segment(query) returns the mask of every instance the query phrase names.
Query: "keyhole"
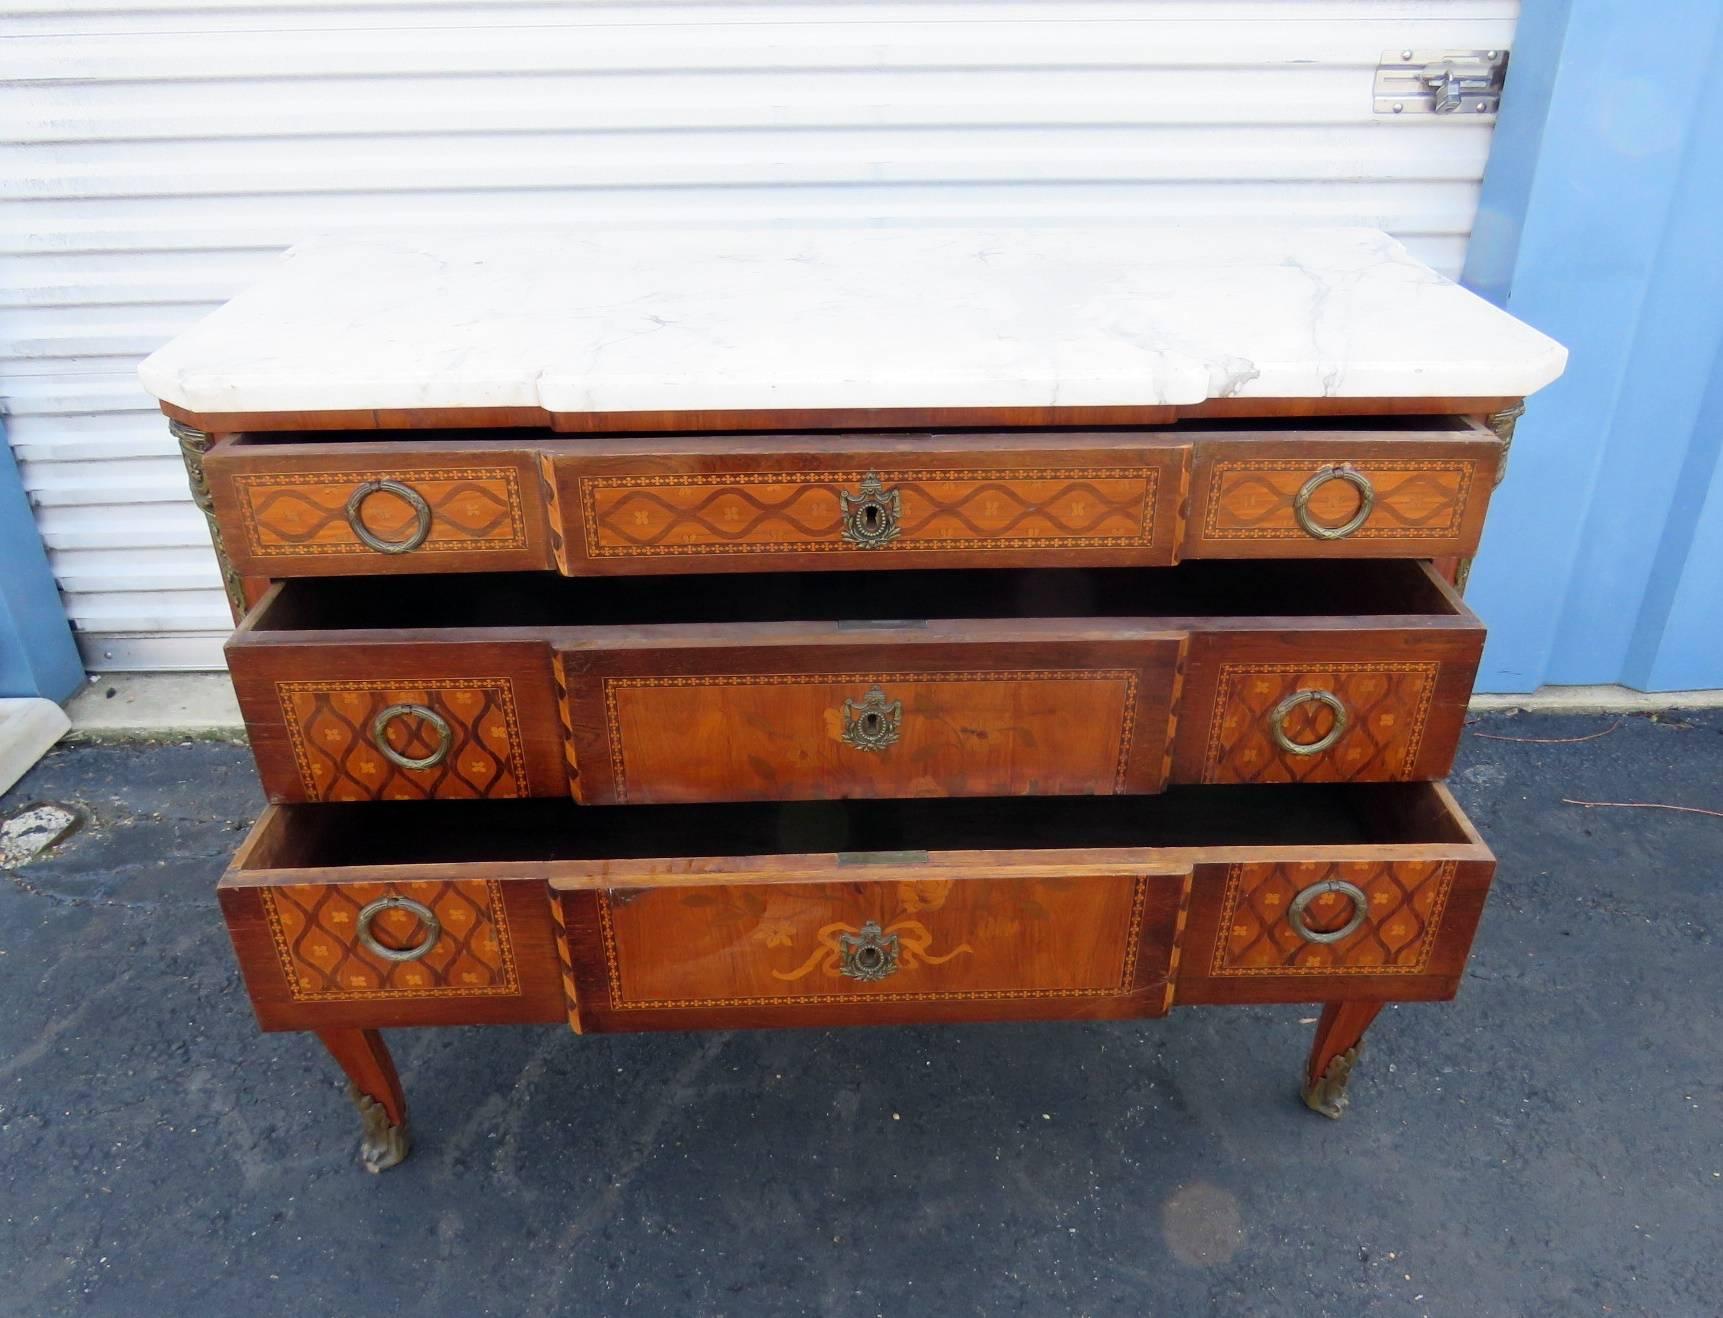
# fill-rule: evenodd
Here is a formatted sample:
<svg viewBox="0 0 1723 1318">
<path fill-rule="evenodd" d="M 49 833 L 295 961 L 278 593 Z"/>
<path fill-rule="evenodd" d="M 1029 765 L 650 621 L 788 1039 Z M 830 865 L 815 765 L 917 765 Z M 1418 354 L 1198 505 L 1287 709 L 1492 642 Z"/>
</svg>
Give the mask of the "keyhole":
<svg viewBox="0 0 1723 1318">
<path fill-rule="evenodd" d="M 867 946 L 858 951 L 855 958 L 858 968 L 869 972 L 878 970 L 883 966 L 884 958 L 882 950 L 874 946 Z"/>
<path fill-rule="evenodd" d="M 880 518 L 879 508 L 875 505 L 869 504 L 863 507 L 863 517 L 864 529 L 871 532 L 877 530 Z"/>
<path fill-rule="evenodd" d="M 861 729 L 864 735 L 870 738 L 877 736 L 881 729 L 882 716 L 876 713 L 870 712 L 863 715 L 861 722 Z"/>
</svg>

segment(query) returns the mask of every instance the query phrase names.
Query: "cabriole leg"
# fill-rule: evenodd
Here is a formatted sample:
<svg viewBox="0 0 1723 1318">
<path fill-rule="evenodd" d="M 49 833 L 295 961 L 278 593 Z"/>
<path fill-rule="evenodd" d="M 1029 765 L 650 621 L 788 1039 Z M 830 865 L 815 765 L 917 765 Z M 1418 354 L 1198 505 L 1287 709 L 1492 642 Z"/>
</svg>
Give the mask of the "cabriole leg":
<svg viewBox="0 0 1723 1318">
<path fill-rule="evenodd" d="M 1346 1085 L 1361 1050 L 1363 1034 L 1385 1004 L 1378 1002 L 1346 1002 L 1325 1004 L 1317 1026 L 1302 1093 L 1303 1101 L 1312 1110 L 1332 1119 L 1340 1119 L 1348 1103 Z"/>
<path fill-rule="evenodd" d="M 366 1170 L 375 1174 L 399 1164 L 410 1149 L 405 1101 L 394 1063 L 378 1031 L 365 1029 L 344 1028 L 317 1031 L 318 1036 L 349 1079 L 349 1096 L 360 1113 L 362 1125 L 360 1160 Z"/>
</svg>

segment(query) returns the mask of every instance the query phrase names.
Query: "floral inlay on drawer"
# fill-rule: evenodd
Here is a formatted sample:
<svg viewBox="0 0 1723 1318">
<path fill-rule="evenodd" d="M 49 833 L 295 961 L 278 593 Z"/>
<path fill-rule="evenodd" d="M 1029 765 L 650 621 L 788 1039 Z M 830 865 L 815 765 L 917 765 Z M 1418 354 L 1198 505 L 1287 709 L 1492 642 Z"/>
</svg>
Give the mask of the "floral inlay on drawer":
<svg viewBox="0 0 1723 1318">
<path fill-rule="evenodd" d="M 406 800 L 528 796 L 530 792 L 512 682 L 507 678 L 438 680 L 290 682 L 276 683 L 287 733 L 308 801 Z"/>
<path fill-rule="evenodd" d="M 1211 973 L 1217 976 L 1282 974 L 1422 974 L 1428 964 L 1456 869 L 1452 860 L 1234 864 L 1230 869 Z"/>
<path fill-rule="evenodd" d="M 367 1000 L 378 995 L 432 997 L 510 995 L 520 992 L 500 886 L 480 879 L 438 882 L 321 884 L 283 884 L 259 890 L 282 969 L 295 1001 Z"/>
<path fill-rule="evenodd" d="M 1325 782 L 1405 779 L 1416 762 L 1440 666 L 1437 662 L 1400 663 L 1222 664 L 1201 781 L 1211 783 Z"/>
<path fill-rule="evenodd" d="M 1132 669 L 1003 670 L 604 678 L 603 687 L 615 799 L 637 803 L 710 799 L 781 799 L 787 796 L 980 795 L 1050 792 L 1108 793 L 1124 790 L 1137 720 L 1138 673 Z"/>
<path fill-rule="evenodd" d="M 1111 996 L 1129 993 L 1135 981 L 1148 878 L 1126 875 L 1098 875 L 1075 879 L 936 879 L 891 883 L 834 883 L 698 886 L 616 891 L 600 895 L 599 909 L 612 1008 L 639 1009 L 958 999 Z"/>
<path fill-rule="evenodd" d="M 1153 543 L 1157 471 L 1153 468 L 1000 468 L 947 470 L 822 471 L 582 477 L 588 555 L 595 556 L 845 551 L 870 549 L 917 550 L 1135 547 Z"/>
<path fill-rule="evenodd" d="M 244 472 L 233 477 L 250 553 L 258 557 L 340 554 L 371 551 L 394 554 L 416 550 L 475 551 L 517 550 L 526 547 L 526 523 L 517 473 L 509 468 L 458 468 L 361 472 L 256 474 Z"/>
</svg>

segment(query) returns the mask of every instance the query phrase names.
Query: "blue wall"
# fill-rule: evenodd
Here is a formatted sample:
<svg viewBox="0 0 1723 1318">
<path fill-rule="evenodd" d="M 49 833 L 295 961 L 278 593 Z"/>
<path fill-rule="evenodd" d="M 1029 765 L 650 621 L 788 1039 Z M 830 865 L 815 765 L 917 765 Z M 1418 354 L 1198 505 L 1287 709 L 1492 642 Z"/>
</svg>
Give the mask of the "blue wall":
<svg viewBox="0 0 1723 1318">
<path fill-rule="evenodd" d="M 0 697 L 43 696 L 60 701 L 70 696 L 83 680 L 84 673 L 9 444 L 0 429 Z"/>
<path fill-rule="evenodd" d="M 1723 7 L 1714 0 L 1669 0 L 1654 6 L 1586 0 L 1526 0 L 1465 277 L 1466 283 L 1570 347 L 1568 373 L 1529 403 L 1471 580 L 1468 599 L 1491 627 L 1479 684 L 1483 691 L 1524 692 L 1543 684 L 1620 683 L 1650 691 L 1723 686 L 1723 201 Z"/>
</svg>

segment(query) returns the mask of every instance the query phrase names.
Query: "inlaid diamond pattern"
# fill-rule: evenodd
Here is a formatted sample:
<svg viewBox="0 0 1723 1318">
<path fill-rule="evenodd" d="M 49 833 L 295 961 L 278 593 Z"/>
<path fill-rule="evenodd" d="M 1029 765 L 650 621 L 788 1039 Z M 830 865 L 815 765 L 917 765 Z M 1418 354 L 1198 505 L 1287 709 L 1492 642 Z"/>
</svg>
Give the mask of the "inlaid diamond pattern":
<svg viewBox="0 0 1723 1318">
<path fill-rule="evenodd" d="M 1415 764 L 1439 667 L 1437 662 L 1395 664 L 1349 663 L 1319 664 L 1222 664 L 1202 777 L 1205 783 L 1388 781 L 1409 778 Z M 1303 756 L 1285 751 L 1273 739 L 1270 714 L 1291 693 L 1319 689 L 1334 694 L 1347 709 L 1347 726 L 1333 746 Z M 1288 738 L 1299 745 L 1316 743 L 1333 728 L 1333 710 L 1313 700 L 1296 706 L 1281 724 Z"/>
<path fill-rule="evenodd" d="M 525 525 L 517 474 L 508 468 L 378 472 L 243 474 L 234 478 L 249 545 L 254 554 L 276 556 L 374 552 L 359 539 L 347 518 L 346 505 L 357 487 L 370 480 L 396 480 L 406 484 L 426 500 L 432 515 L 430 530 L 420 550 L 515 550 L 525 546 Z M 416 526 L 416 513 L 404 500 L 385 490 L 366 499 L 360 512 L 367 530 L 390 542 L 405 539 Z"/>
<path fill-rule="evenodd" d="M 1391 861 L 1319 862 L 1240 864 L 1230 868 L 1211 970 L 1214 976 L 1308 974 L 1420 974 L 1427 966 L 1455 872 L 1453 861 Z M 1328 879 L 1344 880 L 1363 890 L 1369 902 L 1365 920 L 1354 933 L 1333 944 L 1314 943 L 1300 936 L 1286 917 L 1292 901 L 1303 889 Z M 1317 895 L 1303 913 L 1307 926 L 1319 932 L 1342 928 L 1353 915 L 1353 900 L 1347 894 L 1330 892 Z"/>
<path fill-rule="evenodd" d="M 481 879 L 380 884 L 288 884 L 262 889 L 261 896 L 284 975 L 296 1001 L 361 1000 L 379 995 L 432 997 L 510 995 L 520 991 L 499 885 Z M 358 935 L 359 915 L 366 905 L 384 896 L 405 897 L 429 908 L 441 925 L 435 943 L 423 957 L 403 962 L 389 962 L 361 946 Z M 424 926 L 411 911 L 395 908 L 379 913 L 370 924 L 372 936 L 385 947 L 403 949 L 419 946 L 427 934 Z"/>
<path fill-rule="evenodd" d="M 505 678 L 369 682 L 297 682 L 276 684 L 289 737 L 308 801 L 449 799 L 529 796 L 530 791 L 511 682 Z M 405 770 L 381 753 L 372 737 L 372 723 L 384 709 L 401 703 L 428 707 L 448 724 L 453 739 L 448 752 L 436 766 Z M 435 751 L 441 739 L 428 721 L 408 713 L 392 720 L 384 730 L 393 749 L 405 758 L 424 758 Z"/>
<path fill-rule="evenodd" d="M 1284 539 L 1310 542 L 1310 537 L 1297 523 L 1294 508 L 1297 493 L 1315 472 L 1345 460 L 1337 457 L 1332 463 L 1322 460 L 1216 462 L 1204 514 L 1203 535 L 1210 539 Z M 1376 494 L 1367 522 L 1347 538 L 1356 540 L 1457 535 L 1464 512 L 1474 464 L 1468 460 L 1447 462 L 1353 463 L 1370 481 Z M 1319 488 L 1309 510 L 1319 524 L 1343 524 L 1357 508 L 1357 493 L 1341 481 L 1331 481 Z"/>
<path fill-rule="evenodd" d="M 719 477 L 607 477 L 582 480 L 589 553 L 595 555 L 856 550 L 844 537 L 840 493 L 857 488 L 867 472 L 732 473 Z M 1012 470 L 886 471 L 875 473 L 902 497 L 899 536 L 884 547 L 888 550 L 1138 545 L 1151 542 L 1156 471 L 1152 468 L 1102 469 L 1065 468 Z"/>
</svg>

